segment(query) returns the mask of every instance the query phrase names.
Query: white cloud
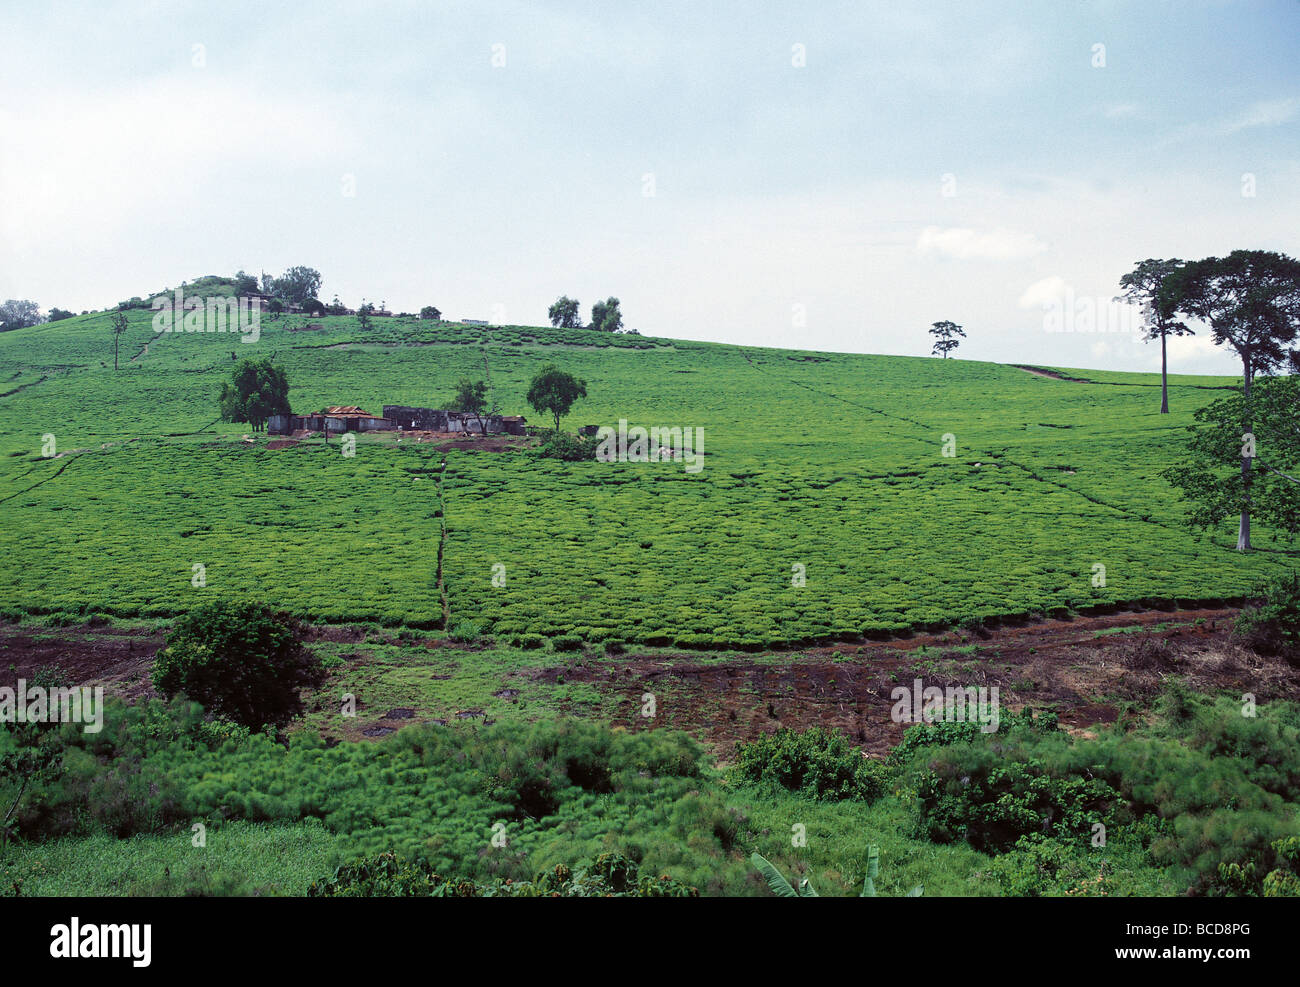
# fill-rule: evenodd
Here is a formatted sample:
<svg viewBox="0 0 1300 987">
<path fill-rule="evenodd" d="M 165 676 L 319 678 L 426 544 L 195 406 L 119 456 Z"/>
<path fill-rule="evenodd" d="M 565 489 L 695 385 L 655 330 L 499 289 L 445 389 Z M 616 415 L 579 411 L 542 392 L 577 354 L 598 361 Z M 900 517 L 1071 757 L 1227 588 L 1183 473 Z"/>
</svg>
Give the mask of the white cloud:
<svg viewBox="0 0 1300 987">
<path fill-rule="evenodd" d="M 1032 309 L 1051 304 L 1060 300 L 1071 290 L 1065 280 L 1059 276 L 1053 275 L 1035 282 L 1028 287 L 1020 297 L 1018 303 L 1019 307 L 1023 309 Z"/>
<path fill-rule="evenodd" d="M 1046 250 L 1047 246 L 1034 235 L 1002 229 L 983 231 L 963 227 L 945 228 L 927 226 L 919 235 L 916 246 L 917 251 L 924 256 L 939 255 L 959 259 L 1014 260 L 1032 257 Z"/>
<path fill-rule="evenodd" d="M 1241 115 L 1224 123 L 1222 132 L 1226 134 L 1257 126 L 1276 126 L 1289 121 L 1300 112 L 1300 96 L 1256 102 Z"/>
</svg>

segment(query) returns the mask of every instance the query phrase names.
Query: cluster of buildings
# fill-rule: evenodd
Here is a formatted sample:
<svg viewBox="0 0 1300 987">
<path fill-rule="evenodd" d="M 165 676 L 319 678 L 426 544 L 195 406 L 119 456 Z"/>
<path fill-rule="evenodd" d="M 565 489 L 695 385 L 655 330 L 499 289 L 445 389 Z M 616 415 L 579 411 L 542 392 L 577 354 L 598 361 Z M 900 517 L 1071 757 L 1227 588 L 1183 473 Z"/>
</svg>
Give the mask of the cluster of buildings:
<svg viewBox="0 0 1300 987">
<path fill-rule="evenodd" d="M 297 431 L 311 431 L 327 433 L 416 430 L 450 433 L 504 434 L 526 435 L 526 419 L 522 416 L 478 415 L 466 412 L 399 406 L 383 406 L 382 416 L 375 416 L 356 406 L 330 406 L 319 412 L 302 415 L 288 414 L 273 415 L 268 419 L 267 432 L 274 435 L 291 435 Z"/>
</svg>

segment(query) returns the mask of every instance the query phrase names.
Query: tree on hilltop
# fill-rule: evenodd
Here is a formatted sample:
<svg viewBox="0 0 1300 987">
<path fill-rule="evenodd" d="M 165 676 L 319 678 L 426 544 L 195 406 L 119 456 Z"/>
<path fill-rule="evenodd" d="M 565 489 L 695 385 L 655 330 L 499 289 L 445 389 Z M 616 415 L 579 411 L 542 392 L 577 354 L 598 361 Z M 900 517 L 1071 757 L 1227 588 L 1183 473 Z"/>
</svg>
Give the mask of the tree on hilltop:
<svg viewBox="0 0 1300 987">
<path fill-rule="evenodd" d="M 0 332 L 5 332 L 40 324 L 45 321 L 36 302 L 28 300 L 9 299 L 0 305 Z"/>
<path fill-rule="evenodd" d="M 604 301 L 595 303 L 592 308 L 591 329 L 601 331 L 614 333 L 622 331 L 623 326 L 619 298 L 611 296 Z"/>
<path fill-rule="evenodd" d="M 548 316 L 552 326 L 559 328 L 580 328 L 581 324 L 580 315 L 580 308 L 578 300 L 562 295 L 548 310 Z"/>
<path fill-rule="evenodd" d="M 962 327 L 951 321 L 946 320 L 933 323 L 929 333 L 936 338 L 932 350 L 932 355 L 938 355 L 946 359 L 951 351 L 956 349 L 960 344 L 960 339 L 966 337 Z"/>
</svg>

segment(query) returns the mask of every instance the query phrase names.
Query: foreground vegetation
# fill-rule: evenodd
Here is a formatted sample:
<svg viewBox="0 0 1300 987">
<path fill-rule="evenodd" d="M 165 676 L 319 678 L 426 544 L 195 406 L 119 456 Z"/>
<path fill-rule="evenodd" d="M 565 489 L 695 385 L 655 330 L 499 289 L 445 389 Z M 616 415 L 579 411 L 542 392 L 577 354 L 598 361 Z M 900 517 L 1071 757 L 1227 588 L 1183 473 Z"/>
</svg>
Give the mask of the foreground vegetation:
<svg viewBox="0 0 1300 987">
<path fill-rule="evenodd" d="M 278 740 L 204 719 L 200 708 L 183 700 L 111 705 L 103 733 L 88 735 L 69 723 L 34 737 L 0 733 L 0 757 L 25 743 L 53 752 L 55 767 L 19 799 L 14 842 L 0 864 L 5 893 L 307 893 L 362 893 L 352 885 L 374 869 L 479 895 L 544 876 L 546 893 L 601 893 L 615 889 L 572 881 L 624 858 L 662 893 L 763 894 L 767 881 L 748 861 L 754 852 L 825 894 L 860 894 L 875 845 L 882 868 L 873 885 L 882 895 L 904 895 L 920 884 L 928 895 L 1295 894 L 1300 831 L 1300 708 L 1279 701 L 1246 716 L 1238 699 L 1195 696 L 1172 684 L 1148 720 L 1134 718 L 1084 738 L 1063 733 L 1050 713 L 1006 715 L 997 733 L 983 735 L 975 724 L 917 725 L 885 762 L 867 762 L 834 734 L 782 732 L 738 751 L 733 767 L 719 769 L 686 734 L 665 729 L 635 734 L 581 721 L 467 727 L 413 726 L 379 742 L 326 745 L 308 731 Z M 9 805 L 18 787 L 12 776 L 0 784 L 0 802 Z M 127 865 L 143 853 L 149 864 L 133 870 Z"/>
</svg>

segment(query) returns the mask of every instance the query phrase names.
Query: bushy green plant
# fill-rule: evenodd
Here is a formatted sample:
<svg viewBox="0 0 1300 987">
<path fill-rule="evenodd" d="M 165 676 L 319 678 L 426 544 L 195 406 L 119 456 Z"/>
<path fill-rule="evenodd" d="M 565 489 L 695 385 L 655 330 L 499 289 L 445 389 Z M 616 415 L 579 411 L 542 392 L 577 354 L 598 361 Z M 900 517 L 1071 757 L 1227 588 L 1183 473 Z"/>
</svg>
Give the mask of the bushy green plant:
<svg viewBox="0 0 1300 987">
<path fill-rule="evenodd" d="M 252 729 L 284 724 L 301 710 L 300 690 L 321 685 L 325 674 L 319 660 L 301 643 L 299 626 L 294 619 L 260 603 L 229 603 L 219 601 L 202 606 L 176 621 L 163 649 L 156 656 L 153 672 L 154 686 L 167 698 L 182 693 L 203 705 L 210 712 Z"/>
<path fill-rule="evenodd" d="M 1118 792 L 1101 779 L 1052 775 L 1046 763 L 1036 758 L 1008 759 L 984 746 L 946 748 L 931 759 L 929 768 L 920 777 L 917 789 L 921 810 L 921 824 L 928 838 L 941 843 L 963 838 L 975 849 L 987 852 L 1004 852 L 1025 836 L 1079 836 L 1089 833 L 1095 824 L 1111 825 L 1114 821 Z"/>
<path fill-rule="evenodd" d="M 452 624 L 447 633 L 447 638 L 457 643 L 473 644 L 478 642 L 482 635 L 481 626 L 474 620 L 462 619 Z"/>
<path fill-rule="evenodd" d="M 736 751 L 735 775 L 739 781 L 783 788 L 815 799 L 838 800 L 844 799 L 875 800 L 886 788 L 888 770 L 878 762 L 869 761 L 851 745 L 843 733 L 812 727 L 800 732 L 783 728 L 748 743 L 738 744 Z"/>
<path fill-rule="evenodd" d="M 1260 601 L 1243 609 L 1235 622 L 1233 632 L 1243 643 L 1260 654 L 1281 656 L 1293 663 L 1300 662 L 1300 573 L 1293 572 L 1276 577 L 1266 582 L 1260 590 Z"/>
<path fill-rule="evenodd" d="M 567 461 L 589 461 L 594 459 L 599 441 L 594 437 L 577 436 L 561 432 L 552 432 L 545 442 L 534 450 L 535 455 L 542 458 L 552 458 Z"/>
</svg>

